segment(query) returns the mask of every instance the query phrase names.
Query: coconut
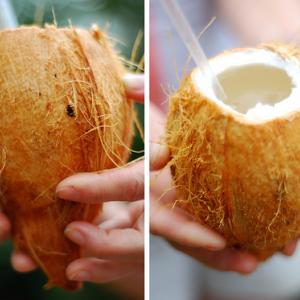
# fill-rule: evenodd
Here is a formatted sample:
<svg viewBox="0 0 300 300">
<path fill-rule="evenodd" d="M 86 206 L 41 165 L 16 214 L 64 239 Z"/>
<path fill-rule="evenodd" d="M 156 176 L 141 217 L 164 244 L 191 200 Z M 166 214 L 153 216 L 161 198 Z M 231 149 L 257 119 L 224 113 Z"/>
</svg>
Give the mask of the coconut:
<svg viewBox="0 0 300 300">
<path fill-rule="evenodd" d="M 183 81 L 181 87 L 170 99 L 170 107 L 167 124 L 167 141 L 172 157 L 170 164 L 178 199 L 176 203 L 190 212 L 196 219 L 219 233 L 226 238 L 229 246 L 254 253 L 262 261 L 281 249 L 290 241 L 298 237 L 300 232 L 300 67 L 299 63 L 300 51 L 292 46 L 275 44 L 260 46 L 256 48 L 239 49 L 224 53 L 212 59 L 210 63 L 226 94 L 226 99 L 219 99 L 214 92 L 212 79 L 206 76 L 204 70 L 196 69 Z"/>
<path fill-rule="evenodd" d="M 68 264 L 81 256 L 79 247 L 64 237 L 64 229 L 71 222 L 77 220 L 92 222 L 99 213 L 100 206 L 82 204 L 58 199 L 55 195 L 55 187 L 63 178 L 78 172 L 92 172 L 117 167 L 125 163 L 128 158 L 129 150 L 133 135 L 133 123 L 134 113 L 131 101 L 126 97 L 122 78 L 124 71 L 118 57 L 110 47 L 104 34 L 96 28 L 90 31 L 72 28 L 58 29 L 52 25 L 44 29 L 33 27 L 23 27 L 13 30 L 0 31 L 0 150 L 2 166 L 1 171 L 1 202 L 3 210 L 11 220 L 14 246 L 31 257 L 46 274 L 49 279 L 49 284 L 72 290 L 80 287 L 79 283 L 70 281 L 66 278 L 65 271 Z"/>
</svg>

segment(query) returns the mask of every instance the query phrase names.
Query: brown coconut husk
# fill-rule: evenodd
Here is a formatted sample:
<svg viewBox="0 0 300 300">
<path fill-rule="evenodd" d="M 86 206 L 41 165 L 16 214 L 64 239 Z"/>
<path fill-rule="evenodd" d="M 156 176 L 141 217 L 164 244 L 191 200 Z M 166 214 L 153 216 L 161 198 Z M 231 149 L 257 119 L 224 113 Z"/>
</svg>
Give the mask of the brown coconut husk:
<svg viewBox="0 0 300 300">
<path fill-rule="evenodd" d="M 3 166 L 1 174 L 1 203 L 4 211 L 12 222 L 14 244 L 17 249 L 29 255 L 43 270 L 49 279 L 48 286 L 57 286 L 70 290 L 80 287 L 79 283 L 66 279 L 65 270 L 69 263 L 80 257 L 80 248 L 64 237 L 64 229 L 71 222 L 81 220 L 92 222 L 100 211 L 100 205 L 88 205 L 57 199 L 55 195 L 56 185 L 67 176 L 79 172 L 92 172 L 120 166 L 127 161 L 133 134 L 134 109 L 131 101 L 127 99 L 122 81 L 123 69 L 116 54 L 111 49 L 104 34 L 97 29 L 90 31 L 70 28 L 58 29 L 51 25 L 44 29 L 32 27 L 0 31 L 0 144 L 3 154 Z"/>
<path fill-rule="evenodd" d="M 172 158 L 170 165 L 178 196 L 177 204 L 189 211 L 197 220 L 218 232 L 225 237 L 229 246 L 252 252 L 262 261 L 283 248 L 292 239 L 298 238 L 300 231 L 300 155 L 300 112 L 296 111 L 268 121 L 253 123 L 249 122 L 245 115 L 230 113 L 200 93 L 193 79 L 193 73 L 184 80 L 180 88 L 169 100 L 170 106 L 167 124 L 167 143 L 170 149 Z M 280 45 L 264 45 L 264 47 L 298 63 L 300 56 L 298 48 Z"/>
</svg>

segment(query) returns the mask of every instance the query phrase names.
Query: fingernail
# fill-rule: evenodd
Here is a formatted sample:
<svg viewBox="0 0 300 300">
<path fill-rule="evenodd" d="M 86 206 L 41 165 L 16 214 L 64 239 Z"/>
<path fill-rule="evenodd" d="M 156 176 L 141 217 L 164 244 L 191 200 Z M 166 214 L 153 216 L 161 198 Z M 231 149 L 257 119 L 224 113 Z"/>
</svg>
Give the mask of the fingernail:
<svg viewBox="0 0 300 300">
<path fill-rule="evenodd" d="M 70 186 L 65 186 L 61 187 L 57 187 L 56 192 L 57 197 L 64 200 L 77 200 L 78 196 L 78 192 L 74 187 Z"/>
<path fill-rule="evenodd" d="M 143 90 L 144 88 L 144 81 L 143 77 L 135 74 L 128 73 L 123 77 L 123 81 L 125 85 L 127 90 L 132 91 L 136 91 Z"/>
<path fill-rule="evenodd" d="M 240 274 L 241 274 L 245 275 L 250 273 L 254 271 L 255 270 L 257 266 L 257 262 L 254 259 L 246 258 L 240 262 Z"/>
<path fill-rule="evenodd" d="M 150 143 L 150 169 L 153 170 L 159 169 L 164 167 L 167 164 L 170 159 L 170 153 L 168 148 L 166 144 L 164 143 Z"/>
<path fill-rule="evenodd" d="M 79 272 L 72 274 L 70 277 L 71 280 L 82 281 L 89 281 L 91 277 L 89 272 L 85 271 L 79 271 Z"/>
<path fill-rule="evenodd" d="M 9 224 L 6 223 L 8 222 L 3 221 L 5 220 L 0 219 L 0 238 L 3 238 L 7 236 L 9 232 L 10 228 Z"/>
<path fill-rule="evenodd" d="M 243 265 L 245 272 L 249 272 L 247 273 L 254 271 L 257 265 L 253 260 L 248 260 L 244 262 L 244 267 Z"/>
<path fill-rule="evenodd" d="M 75 229 L 72 229 L 67 227 L 64 232 L 66 236 L 74 242 L 79 245 L 84 245 L 85 241 L 85 239 L 82 233 Z"/>
<path fill-rule="evenodd" d="M 150 161 L 154 161 L 158 156 L 161 151 L 161 147 L 162 149 L 161 145 L 160 145 L 156 143 L 150 143 Z"/>
</svg>

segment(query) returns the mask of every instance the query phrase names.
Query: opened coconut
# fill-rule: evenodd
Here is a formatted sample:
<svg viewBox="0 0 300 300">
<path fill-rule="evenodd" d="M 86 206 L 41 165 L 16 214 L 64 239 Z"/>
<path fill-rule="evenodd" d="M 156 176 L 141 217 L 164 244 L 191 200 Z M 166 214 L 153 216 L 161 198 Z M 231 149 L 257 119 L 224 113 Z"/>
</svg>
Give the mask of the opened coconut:
<svg viewBox="0 0 300 300">
<path fill-rule="evenodd" d="M 264 45 L 257 48 L 239 49 L 219 55 L 210 61 L 212 69 L 217 76 L 226 94 L 226 99 L 219 99 L 214 92 L 212 79 L 206 76 L 203 70 L 195 69 L 188 78 L 184 80 L 179 90 L 170 99 L 170 108 L 167 125 L 167 141 L 172 155 L 171 168 L 174 181 L 178 194 L 178 203 L 194 215 L 197 220 L 215 230 L 225 237 L 229 246 L 244 250 L 250 251 L 263 260 L 282 248 L 290 241 L 298 237 L 300 232 L 300 79 L 299 50 L 290 46 L 278 45 Z"/>
<path fill-rule="evenodd" d="M 119 166 L 125 163 L 129 154 L 128 150 L 133 136 L 133 106 L 126 96 L 122 81 L 123 69 L 116 55 L 110 47 L 103 33 L 96 29 L 90 31 L 77 29 L 59 29 L 49 26 L 44 29 L 33 27 L 0 31 L 0 152 L 2 156 L 1 181 L 1 203 L 4 211 L 12 222 L 14 244 L 17 249 L 27 254 L 41 267 L 48 277 L 50 285 L 56 285 L 70 290 L 78 288 L 80 284 L 67 280 L 65 273 L 66 268 L 70 262 L 80 257 L 80 248 L 64 237 L 64 229 L 71 221 L 80 220 L 92 222 L 99 213 L 100 205 L 88 205 L 57 199 L 55 195 L 56 185 L 67 176 L 79 172 L 92 172 Z"/>
</svg>

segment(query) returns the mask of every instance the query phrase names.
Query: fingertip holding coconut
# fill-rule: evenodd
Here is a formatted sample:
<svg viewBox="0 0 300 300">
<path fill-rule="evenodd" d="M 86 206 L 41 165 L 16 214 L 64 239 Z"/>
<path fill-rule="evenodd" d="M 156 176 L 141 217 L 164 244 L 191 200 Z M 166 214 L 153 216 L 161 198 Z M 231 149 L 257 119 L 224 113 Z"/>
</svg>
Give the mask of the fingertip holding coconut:
<svg viewBox="0 0 300 300">
<path fill-rule="evenodd" d="M 298 237 L 300 232 L 300 83 L 300 51 L 292 46 L 278 45 L 263 45 L 252 49 L 238 49 L 218 56 L 211 60 L 211 65 L 225 91 L 228 98 L 222 101 L 215 96 L 210 80 L 204 76 L 202 70 L 196 69 L 182 83 L 181 87 L 170 99 L 170 107 L 167 124 L 167 142 L 172 155 L 171 168 L 175 186 L 178 192 L 178 203 L 194 215 L 196 219 L 223 235 L 230 246 L 255 253 L 259 260 L 263 260 L 280 250 L 290 241 Z"/>
<path fill-rule="evenodd" d="M 133 134 L 134 109 L 130 100 L 126 97 L 122 78 L 124 70 L 116 54 L 110 47 L 104 34 L 98 29 L 87 30 L 71 28 L 58 29 L 52 25 L 43 29 L 35 27 L 23 27 L 13 30 L 0 31 L 0 112 L 1 178 L 1 206 L 12 222 L 14 244 L 17 249 L 29 255 L 43 270 L 49 278 L 49 286 L 57 286 L 71 290 L 79 289 L 80 283 L 67 280 L 65 271 L 70 262 L 80 257 L 80 248 L 64 237 L 64 229 L 71 222 L 81 220 L 92 222 L 100 211 L 100 205 L 88 205 L 57 199 L 55 195 L 56 185 L 64 178 L 77 172 L 91 172 L 121 166 L 127 161 Z"/>
</svg>

